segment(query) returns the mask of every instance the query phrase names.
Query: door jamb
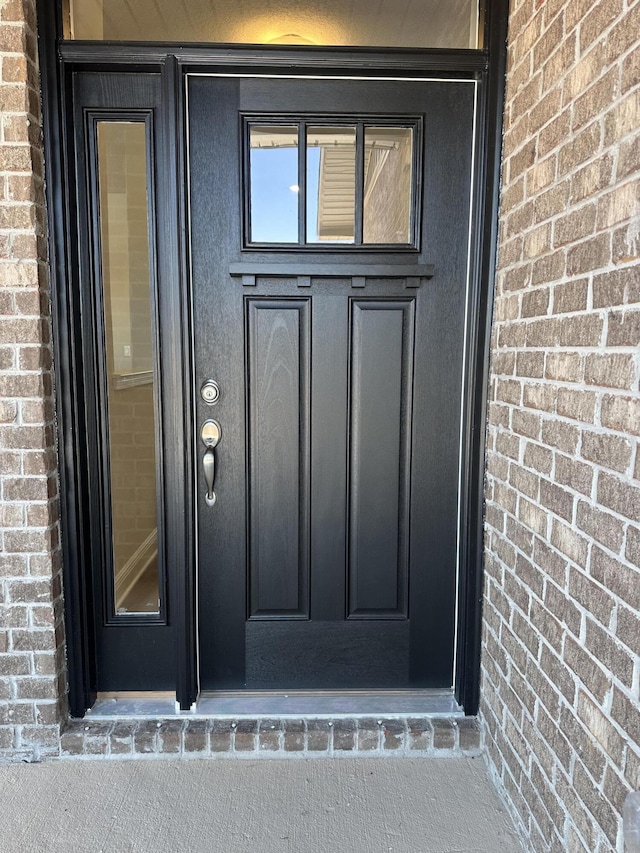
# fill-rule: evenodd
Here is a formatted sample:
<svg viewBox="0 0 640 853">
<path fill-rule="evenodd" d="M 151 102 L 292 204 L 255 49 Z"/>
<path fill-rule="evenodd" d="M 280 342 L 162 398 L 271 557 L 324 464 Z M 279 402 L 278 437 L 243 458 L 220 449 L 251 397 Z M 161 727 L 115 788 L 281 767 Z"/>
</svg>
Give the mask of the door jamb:
<svg viewBox="0 0 640 853">
<path fill-rule="evenodd" d="M 184 453 L 176 455 L 171 475 L 182 485 L 168 504 L 167 528 L 175 531 L 167 558 L 170 581 L 179 592 L 172 613 L 179 639 L 176 696 L 181 709 L 190 709 L 198 694 L 194 575 L 183 568 L 194 564 L 192 473 L 192 428 L 190 414 L 190 326 L 182 306 L 186 306 L 187 252 L 183 197 L 185 165 L 177 156 L 183 132 L 182 85 L 184 73 L 208 65 L 269 70 L 323 69 L 325 73 L 358 69 L 368 73 L 396 71 L 405 75 L 476 73 L 480 84 L 480 118 L 476 155 L 478 159 L 475 243 L 472 254 L 476 274 L 469 307 L 462 477 L 459 603 L 455 695 L 467 714 L 476 715 L 479 705 L 482 610 L 485 439 L 490 338 L 496 256 L 508 10 L 509 0 L 487 0 L 483 51 L 426 51 L 350 49 L 270 49 L 228 46 L 112 45 L 105 43 L 61 42 L 63 0 L 36 0 L 41 75 L 49 254 L 56 388 L 65 617 L 70 714 L 80 718 L 95 700 L 96 668 L 90 596 L 86 573 L 89 535 L 85 509 L 87 484 L 83 475 L 83 438 L 86 434 L 82 388 L 73 382 L 77 360 L 78 316 L 70 282 L 77 265 L 73 227 L 78 218 L 73 188 L 64 166 L 71 154 L 70 80 L 73 69 L 134 71 L 153 70 L 161 73 L 163 89 L 163 125 L 176 168 L 168 177 L 177 205 L 162 237 L 171 247 L 164 272 L 181 283 L 171 297 L 170 316 L 180 320 L 181 358 L 175 359 L 174 380 L 182 382 L 186 406 L 174 406 L 183 415 L 172 424 L 172 434 L 181 440 Z"/>
</svg>

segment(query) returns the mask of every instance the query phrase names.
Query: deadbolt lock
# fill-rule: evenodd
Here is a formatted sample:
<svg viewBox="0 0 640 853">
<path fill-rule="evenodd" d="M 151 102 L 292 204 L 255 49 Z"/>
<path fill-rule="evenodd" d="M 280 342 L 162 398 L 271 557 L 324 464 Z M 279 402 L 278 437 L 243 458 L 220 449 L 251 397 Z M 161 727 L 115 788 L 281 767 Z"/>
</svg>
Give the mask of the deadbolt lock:
<svg viewBox="0 0 640 853">
<path fill-rule="evenodd" d="M 217 382 L 213 380 L 207 380 L 202 386 L 200 390 L 201 397 L 206 404 L 213 405 L 220 399 L 220 388 Z"/>
</svg>

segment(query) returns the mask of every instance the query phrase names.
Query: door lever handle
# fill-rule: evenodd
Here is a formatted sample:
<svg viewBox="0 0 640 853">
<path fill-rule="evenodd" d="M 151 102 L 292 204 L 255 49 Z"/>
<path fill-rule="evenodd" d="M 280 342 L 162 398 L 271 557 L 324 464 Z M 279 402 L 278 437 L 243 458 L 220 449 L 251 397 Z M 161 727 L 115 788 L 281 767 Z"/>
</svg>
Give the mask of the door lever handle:
<svg viewBox="0 0 640 853">
<path fill-rule="evenodd" d="M 203 467 L 205 482 L 207 489 L 205 496 L 205 501 L 208 506 L 213 506 L 216 501 L 216 496 L 213 489 L 215 478 L 215 450 L 211 447 L 205 451 L 203 459 Z"/>
<path fill-rule="evenodd" d="M 205 501 L 208 506 L 212 507 L 216 502 L 216 495 L 214 491 L 215 473 L 215 448 L 219 443 L 221 436 L 221 429 L 219 424 L 214 420 L 206 420 L 203 425 L 201 431 L 201 437 L 206 449 L 203 458 L 203 470 L 206 487 Z"/>
</svg>

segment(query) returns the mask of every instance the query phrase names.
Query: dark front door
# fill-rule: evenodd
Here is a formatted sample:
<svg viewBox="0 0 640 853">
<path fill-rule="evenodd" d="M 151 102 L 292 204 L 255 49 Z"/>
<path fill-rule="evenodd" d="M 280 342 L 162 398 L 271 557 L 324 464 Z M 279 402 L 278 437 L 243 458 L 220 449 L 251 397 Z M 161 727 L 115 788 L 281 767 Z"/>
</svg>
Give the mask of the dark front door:
<svg viewBox="0 0 640 853">
<path fill-rule="evenodd" d="M 195 75 L 188 79 L 188 131 L 196 448 L 200 687 L 204 689 L 248 689 L 452 687 L 454 664 L 460 463 L 460 424 L 467 292 L 475 85 L 471 81 L 254 78 Z"/>
</svg>

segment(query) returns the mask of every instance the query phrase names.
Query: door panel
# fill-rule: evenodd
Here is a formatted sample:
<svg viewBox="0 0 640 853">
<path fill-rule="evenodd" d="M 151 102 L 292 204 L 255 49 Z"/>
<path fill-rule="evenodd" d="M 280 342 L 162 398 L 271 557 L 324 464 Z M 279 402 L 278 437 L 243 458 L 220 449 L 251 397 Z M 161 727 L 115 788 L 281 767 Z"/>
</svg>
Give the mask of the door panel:
<svg viewBox="0 0 640 853">
<path fill-rule="evenodd" d="M 198 562 L 201 685 L 203 689 L 451 687 L 453 677 L 460 427 L 475 85 L 457 81 L 401 82 L 194 77 L 188 79 L 191 252 L 196 390 L 209 378 L 219 383 L 222 395 L 212 407 L 196 394 L 196 436 L 204 420 L 213 417 L 221 426 L 222 438 L 216 449 L 215 506 L 207 506 L 202 463 L 205 447 L 197 438 Z M 424 130 L 416 171 L 424 181 L 412 197 L 419 206 L 417 248 L 344 245 L 244 249 L 243 116 L 267 126 L 302 116 L 312 125 L 351 115 L 366 138 L 366 128 L 419 120 Z"/>
<path fill-rule="evenodd" d="M 309 618 L 309 423 L 310 299 L 250 298 L 245 301 L 246 310 L 248 417 L 248 447 L 250 478 L 249 559 L 249 618 Z"/>
<path fill-rule="evenodd" d="M 350 356 L 349 432 L 350 444 L 348 493 L 349 497 L 349 554 L 348 567 L 349 601 L 348 611 L 351 618 L 379 616 L 407 618 L 409 484 L 411 404 L 413 381 L 414 300 L 377 300 L 351 299 Z"/>
</svg>

